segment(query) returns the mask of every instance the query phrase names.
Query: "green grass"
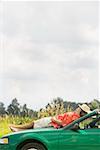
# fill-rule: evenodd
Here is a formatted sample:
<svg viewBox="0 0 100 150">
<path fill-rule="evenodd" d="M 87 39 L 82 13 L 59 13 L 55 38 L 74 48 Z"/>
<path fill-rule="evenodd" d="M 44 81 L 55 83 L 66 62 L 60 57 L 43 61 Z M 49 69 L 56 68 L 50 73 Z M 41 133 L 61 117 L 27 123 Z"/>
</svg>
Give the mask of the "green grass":
<svg viewBox="0 0 100 150">
<path fill-rule="evenodd" d="M 27 123 L 32 121 L 34 119 L 32 119 L 28 117 L 22 118 L 24 117 L 14 117 L 9 116 L 5 117 L 0 117 L 0 137 L 1 137 L 6 134 L 11 133 L 11 130 L 9 128 L 9 124 L 22 124 Z"/>
<path fill-rule="evenodd" d="M 1 118 L 0 121 L 0 137 L 11 132 L 9 128 L 8 129 L 8 124 L 9 124 L 7 119 Z"/>
</svg>

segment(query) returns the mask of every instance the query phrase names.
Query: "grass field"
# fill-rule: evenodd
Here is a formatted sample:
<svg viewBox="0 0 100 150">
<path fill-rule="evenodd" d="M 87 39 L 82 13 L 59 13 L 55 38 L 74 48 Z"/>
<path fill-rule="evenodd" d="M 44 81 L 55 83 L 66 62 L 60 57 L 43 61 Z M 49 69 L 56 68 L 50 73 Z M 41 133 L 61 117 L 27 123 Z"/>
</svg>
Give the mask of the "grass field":
<svg viewBox="0 0 100 150">
<path fill-rule="evenodd" d="M 4 118 L 0 118 L 0 137 L 6 134 L 11 132 L 9 128 L 8 129 L 9 120 Z"/>
<path fill-rule="evenodd" d="M 22 124 L 27 123 L 32 121 L 34 119 L 32 119 L 28 117 L 22 118 L 24 117 L 10 117 L 12 116 L 8 117 L 7 115 L 7 117 L 3 117 L 3 119 L 1 116 L 0 121 L 0 137 L 1 137 L 6 134 L 11 133 L 11 130 L 9 128 L 9 124 Z"/>
</svg>

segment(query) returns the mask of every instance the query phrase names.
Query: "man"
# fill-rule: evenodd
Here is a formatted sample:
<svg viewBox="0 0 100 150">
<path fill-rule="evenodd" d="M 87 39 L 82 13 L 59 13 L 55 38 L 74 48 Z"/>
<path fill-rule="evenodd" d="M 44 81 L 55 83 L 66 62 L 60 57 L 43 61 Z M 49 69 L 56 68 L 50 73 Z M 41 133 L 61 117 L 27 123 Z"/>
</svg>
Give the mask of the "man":
<svg viewBox="0 0 100 150">
<path fill-rule="evenodd" d="M 81 105 L 79 105 L 77 109 L 73 112 L 67 112 L 63 114 L 52 117 L 45 117 L 38 120 L 32 122 L 28 124 L 22 125 L 9 125 L 10 129 L 15 132 L 18 131 L 27 129 L 38 128 L 42 128 L 52 126 L 55 128 L 58 128 L 63 127 L 69 124 L 75 120 L 81 117 L 90 112 L 90 108 L 85 104 Z"/>
</svg>

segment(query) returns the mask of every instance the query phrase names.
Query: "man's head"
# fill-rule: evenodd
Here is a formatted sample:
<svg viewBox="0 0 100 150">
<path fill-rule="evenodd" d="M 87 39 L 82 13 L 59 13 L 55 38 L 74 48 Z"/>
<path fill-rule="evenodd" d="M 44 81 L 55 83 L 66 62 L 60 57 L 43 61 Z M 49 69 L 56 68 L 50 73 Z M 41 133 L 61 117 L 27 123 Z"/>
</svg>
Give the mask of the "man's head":
<svg viewBox="0 0 100 150">
<path fill-rule="evenodd" d="M 91 111 L 89 107 L 90 106 L 85 105 L 87 104 L 82 104 L 81 106 L 80 104 L 77 110 L 79 112 L 80 116 L 81 117 L 87 114 L 88 113 L 92 112 Z"/>
</svg>

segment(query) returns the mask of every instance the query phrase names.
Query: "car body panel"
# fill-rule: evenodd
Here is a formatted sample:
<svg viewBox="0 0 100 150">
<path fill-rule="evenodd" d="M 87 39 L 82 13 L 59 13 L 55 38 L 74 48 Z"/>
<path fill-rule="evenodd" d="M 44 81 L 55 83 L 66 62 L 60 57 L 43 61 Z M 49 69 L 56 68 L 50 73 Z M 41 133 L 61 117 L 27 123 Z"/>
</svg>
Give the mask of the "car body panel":
<svg viewBox="0 0 100 150">
<path fill-rule="evenodd" d="M 44 144 L 47 149 L 50 150 L 48 149 L 56 150 L 56 149 L 58 145 L 58 136 L 60 132 L 61 131 L 53 128 L 47 128 L 45 129 L 35 129 L 29 130 L 18 132 L 11 134 L 7 135 L 7 138 L 9 135 L 10 139 L 9 137 L 9 142 L 11 143 L 10 150 L 14 150 L 14 146 L 15 148 L 16 149 L 19 144 L 24 142 L 25 141 L 29 139 L 31 140 L 33 139 L 38 141 Z"/>
<path fill-rule="evenodd" d="M 87 130 L 77 130 L 79 131 L 68 130 L 62 131 L 62 132 L 59 137 L 60 141 L 59 139 L 59 150 L 66 150 L 66 146 L 68 149 L 68 150 L 72 150 L 74 146 L 74 150 L 100 150 L 100 129 L 96 130 L 98 129 L 89 129 Z"/>
</svg>

